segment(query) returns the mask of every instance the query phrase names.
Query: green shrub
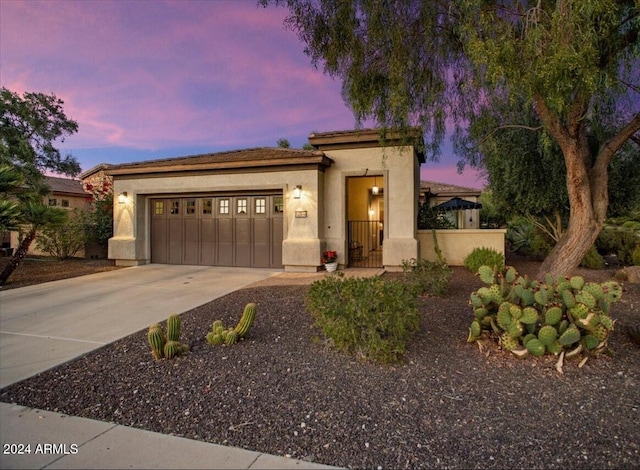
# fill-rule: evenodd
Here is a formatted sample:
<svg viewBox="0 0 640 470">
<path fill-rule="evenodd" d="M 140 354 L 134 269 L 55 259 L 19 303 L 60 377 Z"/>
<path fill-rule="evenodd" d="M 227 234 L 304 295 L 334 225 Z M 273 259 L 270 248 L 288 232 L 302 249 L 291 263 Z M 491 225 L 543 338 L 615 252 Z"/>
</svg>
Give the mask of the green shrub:
<svg viewBox="0 0 640 470">
<path fill-rule="evenodd" d="M 586 253 L 581 261 L 580 266 L 590 269 L 604 269 L 605 265 L 604 259 L 597 251 L 595 246 L 592 246 Z"/>
<path fill-rule="evenodd" d="M 419 318 L 416 289 L 409 285 L 400 281 L 384 281 L 378 277 L 370 278 L 344 278 L 340 276 L 331 276 L 311 284 L 305 300 L 306 307 L 315 320 L 315 326 L 321 329 L 326 338 L 330 339 L 336 349 L 373 361 L 385 363 L 399 361 L 405 352 L 407 340 L 417 331 Z"/>
<path fill-rule="evenodd" d="M 403 260 L 402 264 L 405 281 L 416 288 L 419 294 L 424 295 L 431 295 L 440 297 L 445 294 L 452 276 L 452 270 L 448 266 L 422 259 L 418 260 L 412 258 L 410 261 Z"/>
<path fill-rule="evenodd" d="M 500 270 L 504 267 L 505 263 L 504 256 L 496 251 L 495 249 L 483 247 L 481 248 L 476 248 L 468 255 L 464 258 L 463 263 L 466 268 L 475 274 L 481 266 L 486 265 L 492 267 L 496 267 Z"/>
<path fill-rule="evenodd" d="M 632 253 L 639 240 L 638 236 L 632 231 L 613 228 L 604 228 L 599 235 L 596 241 L 596 248 L 601 255 L 617 254 L 619 263 L 625 265 L 632 265 Z"/>
<path fill-rule="evenodd" d="M 640 266 L 640 244 L 638 244 L 634 249 L 631 256 L 633 265 L 636 266 Z"/>
<path fill-rule="evenodd" d="M 85 229 L 88 217 L 87 213 L 75 208 L 72 212 L 67 212 L 67 220 L 65 224 L 59 226 L 47 227 L 41 230 L 36 239 L 36 246 L 42 251 L 46 252 L 53 257 L 61 260 L 70 258 L 76 255 L 80 250 L 84 248 L 87 240 Z"/>
</svg>

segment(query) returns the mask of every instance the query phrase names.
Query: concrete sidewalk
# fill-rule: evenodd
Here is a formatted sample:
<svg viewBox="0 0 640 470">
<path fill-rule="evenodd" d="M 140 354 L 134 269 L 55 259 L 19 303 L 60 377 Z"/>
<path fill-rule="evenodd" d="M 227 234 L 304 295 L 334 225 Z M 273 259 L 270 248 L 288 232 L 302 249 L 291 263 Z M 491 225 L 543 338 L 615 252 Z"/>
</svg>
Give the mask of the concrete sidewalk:
<svg viewBox="0 0 640 470">
<path fill-rule="evenodd" d="M 273 270 L 190 266 L 145 265 L 0 292 L 0 388 L 68 361 L 162 320 L 172 313 L 182 313 L 235 290 L 266 279 L 282 272 Z M 0 469 L 35 468 L 274 468 L 331 468 L 322 465 L 165 435 L 123 426 L 8 404 L 0 402 Z M 17 453 L 28 449 L 30 453 Z"/>
</svg>

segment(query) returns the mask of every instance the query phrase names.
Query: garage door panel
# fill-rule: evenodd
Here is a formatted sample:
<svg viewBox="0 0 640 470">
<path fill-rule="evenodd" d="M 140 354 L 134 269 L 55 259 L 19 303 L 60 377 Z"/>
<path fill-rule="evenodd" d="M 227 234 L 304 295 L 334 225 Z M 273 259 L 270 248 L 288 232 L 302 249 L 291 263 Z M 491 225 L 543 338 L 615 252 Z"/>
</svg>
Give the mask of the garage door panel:
<svg viewBox="0 0 640 470">
<path fill-rule="evenodd" d="M 251 220 L 247 218 L 234 219 L 235 230 L 234 247 L 234 266 L 251 266 Z"/>
<path fill-rule="evenodd" d="M 168 232 L 168 224 L 166 219 L 152 219 L 151 226 L 152 235 L 151 236 L 151 262 L 165 264 L 168 262 L 167 254 L 168 244 L 167 230 Z"/>
<path fill-rule="evenodd" d="M 215 233 L 215 220 L 210 218 L 200 220 L 200 235 L 201 239 L 200 244 L 200 260 L 199 264 L 208 266 L 212 266 L 216 264 L 215 259 L 215 246 L 216 242 Z"/>
<path fill-rule="evenodd" d="M 217 265 L 226 266 L 233 266 L 233 219 L 227 218 L 229 219 L 219 219 L 217 226 L 218 229 L 217 234 Z"/>
<path fill-rule="evenodd" d="M 183 221 L 179 218 L 170 218 L 168 221 L 168 234 L 169 238 L 168 249 L 168 264 L 183 264 L 183 246 L 184 242 L 183 235 Z"/>
<path fill-rule="evenodd" d="M 270 224 L 271 220 L 267 218 L 257 218 L 253 220 L 253 254 L 252 265 L 258 267 L 270 267 Z"/>
<path fill-rule="evenodd" d="M 195 265 L 199 264 L 199 247 L 200 243 L 199 230 L 199 220 L 194 218 L 184 220 L 184 238 L 185 242 L 184 247 L 184 253 L 183 264 L 191 265 Z"/>
</svg>

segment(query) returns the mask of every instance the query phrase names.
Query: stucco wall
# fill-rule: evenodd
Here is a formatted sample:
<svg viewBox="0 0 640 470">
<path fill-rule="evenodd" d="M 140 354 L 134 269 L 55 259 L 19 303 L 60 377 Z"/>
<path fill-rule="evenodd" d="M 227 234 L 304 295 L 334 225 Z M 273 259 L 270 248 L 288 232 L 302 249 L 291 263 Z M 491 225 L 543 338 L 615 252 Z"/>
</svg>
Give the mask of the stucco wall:
<svg viewBox="0 0 640 470">
<path fill-rule="evenodd" d="M 444 256 L 448 264 L 452 266 L 462 266 L 464 259 L 473 249 L 481 247 L 492 248 L 504 255 L 505 251 L 505 239 L 506 229 L 483 229 L 479 230 L 469 229 L 460 229 L 456 230 L 436 230 L 438 245 Z M 417 232 L 420 243 L 420 259 L 426 259 L 432 261 L 437 261 L 437 256 L 435 252 L 432 231 L 430 230 L 421 230 Z"/>
<path fill-rule="evenodd" d="M 282 191 L 285 199 L 284 241 L 283 248 L 283 263 L 299 265 L 301 270 L 315 270 L 319 263 L 321 253 L 319 235 L 319 224 L 322 218 L 322 211 L 318 210 L 318 196 L 322 189 L 321 173 L 314 169 L 305 170 L 211 175 L 196 175 L 150 178 L 114 179 L 114 236 L 109 241 L 109 259 L 115 259 L 118 265 L 128 265 L 145 264 L 150 261 L 149 199 L 156 196 L 207 193 L 218 191 L 232 191 L 273 190 Z M 302 186 L 302 194 L 300 199 L 293 199 L 293 190 L 297 184 Z M 123 192 L 127 192 L 127 199 L 122 205 L 118 200 L 118 195 Z M 296 219 L 295 212 L 306 210 L 308 217 Z"/>
<path fill-rule="evenodd" d="M 418 193 L 418 164 L 412 147 L 392 147 L 390 148 L 374 148 L 331 150 L 325 151 L 326 155 L 333 159 L 335 163 L 327 172 L 325 178 L 326 189 L 324 202 L 325 214 L 325 223 L 320 232 L 325 241 L 326 249 L 338 250 L 338 260 L 341 265 L 347 261 L 345 255 L 348 249 L 347 230 L 347 222 L 349 218 L 347 202 L 347 179 L 351 177 L 376 176 L 379 184 L 383 189 L 385 213 L 384 222 L 383 265 L 389 269 L 400 268 L 403 259 L 416 258 L 418 254 L 418 242 L 415 236 L 416 230 L 417 199 Z"/>
</svg>

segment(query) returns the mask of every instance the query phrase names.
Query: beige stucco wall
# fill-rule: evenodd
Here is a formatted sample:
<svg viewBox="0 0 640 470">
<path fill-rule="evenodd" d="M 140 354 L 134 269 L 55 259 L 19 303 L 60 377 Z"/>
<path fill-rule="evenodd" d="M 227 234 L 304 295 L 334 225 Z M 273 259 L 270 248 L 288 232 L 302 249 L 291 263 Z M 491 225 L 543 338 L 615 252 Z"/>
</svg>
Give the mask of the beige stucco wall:
<svg viewBox="0 0 640 470">
<path fill-rule="evenodd" d="M 436 230 L 436 234 L 439 247 L 448 264 L 452 266 L 462 266 L 464 259 L 473 249 L 483 247 L 492 248 L 504 255 L 505 253 L 505 239 L 506 229 L 482 229 L 478 230 L 470 229 L 454 229 L 450 230 Z M 435 252 L 432 231 L 430 230 L 421 230 L 417 232 L 420 243 L 420 259 L 426 259 L 432 261 L 437 261 L 437 256 Z"/>
<path fill-rule="evenodd" d="M 313 169 L 304 170 L 214 175 L 196 175 L 150 178 L 114 179 L 114 235 L 109 241 L 109 259 L 115 259 L 118 265 L 147 264 L 150 260 L 149 198 L 164 195 L 179 195 L 187 193 L 210 193 L 216 191 L 227 191 L 282 190 L 285 200 L 284 240 L 283 247 L 283 264 L 297 267 L 301 270 L 316 270 L 321 256 L 321 243 L 319 237 L 319 224 L 323 214 L 318 207 L 318 195 L 322 190 L 323 181 L 321 172 Z M 293 190 L 297 184 L 302 186 L 302 195 L 300 199 L 293 199 Z M 122 205 L 118 200 L 118 195 L 127 191 L 127 200 Z M 296 218 L 296 211 L 306 211 L 307 218 Z"/>
<path fill-rule="evenodd" d="M 214 175 L 199 175 L 156 177 L 116 177 L 114 181 L 114 235 L 109 242 L 109 259 L 115 259 L 118 265 L 132 265 L 149 263 L 151 256 L 150 250 L 149 203 L 150 197 L 227 191 L 278 190 L 283 192 L 285 203 L 283 235 L 283 264 L 286 271 L 315 271 L 321 268 L 321 252 L 328 249 L 337 251 L 339 264 L 345 264 L 348 247 L 347 232 L 347 181 L 349 177 L 377 176 L 379 185 L 384 188 L 384 232 L 383 264 L 390 268 L 400 268 L 402 260 L 418 257 L 418 241 L 416 237 L 416 224 L 419 166 L 412 147 L 380 149 L 376 148 L 324 151 L 335 162 L 324 172 L 317 169 Z M 302 196 L 298 199 L 293 198 L 293 190 L 297 185 L 302 185 Z M 119 204 L 118 195 L 127 191 L 128 198 L 125 203 Z M 295 217 L 305 210 L 307 217 Z"/>
<path fill-rule="evenodd" d="M 419 164 L 412 147 L 392 147 L 334 150 L 329 150 L 324 153 L 336 162 L 327 172 L 325 178 L 326 189 L 324 202 L 325 214 L 325 223 L 321 230 L 326 249 L 337 250 L 339 263 L 343 264 L 347 261 L 345 255 L 348 249 L 347 231 L 347 222 L 350 218 L 347 212 L 347 178 L 352 177 L 377 177 L 379 186 L 383 188 L 384 212 L 384 222 L 383 265 L 388 269 L 399 269 L 403 259 L 418 258 L 418 241 L 415 236 L 416 230 L 417 203 L 419 186 Z"/>
</svg>

